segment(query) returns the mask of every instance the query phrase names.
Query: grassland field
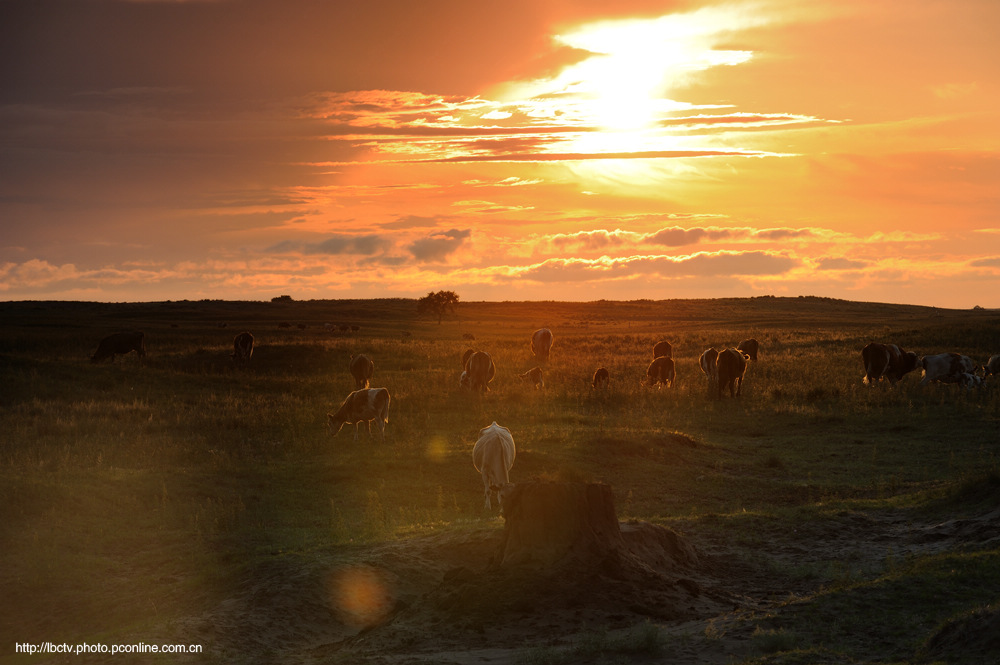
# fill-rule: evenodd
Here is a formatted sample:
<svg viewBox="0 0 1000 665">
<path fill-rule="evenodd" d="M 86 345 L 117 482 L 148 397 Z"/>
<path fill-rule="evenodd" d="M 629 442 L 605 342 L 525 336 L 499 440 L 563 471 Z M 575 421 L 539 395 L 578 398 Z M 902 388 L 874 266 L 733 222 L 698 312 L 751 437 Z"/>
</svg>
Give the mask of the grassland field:
<svg viewBox="0 0 1000 665">
<path fill-rule="evenodd" d="M 955 350 L 981 362 L 1000 351 L 1000 313 L 808 298 L 765 298 L 612 302 L 463 302 L 442 320 L 419 318 L 414 300 L 252 302 L 78 303 L 34 302 L 0 303 L 0 644 L 0 662 L 44 662 L 14 652 L 18 642 L 184 641 L 181 626 L 232 598 L 274 560 L 307 561 L 317 553 L 362 557 L 367 548 L 438 534 L 503 528 L 502 518 L 483 509 L 482 483 L 470 456 L 477 432 L 494 421 L 511 429 L 518 451 L 510 479 L 595 480 L 612 485 L 619 518 L 664 524 L 770 578 L 770 608 L 725 619 L 753 636 L 717 662 L 975 662 L 979 652 L 928 652 L 928 641 L 946 626 L 978 612 L 994 624 L 1000 592 L 1000 534 L 942 552 L 893 557 L 891 541 L 874 558 L 845 559 L 838 554 L 775 558 L 770 545 L 847 515 L 915 514 L 929 524 L 988 516 L 1000 502 L 1000 391 L 996 382 L 971 392 L 945 383 L 920 386 L 917 371 L 894 387 L 862 385 L 861 348 L 869 341 L 892 342 L 921 355 Z M 353 388 L 347 360 L 359 352 L 375 360 L 374 387 L 386 387 L 392 396 L 385 445 L 349 426 L 332 438 L 324 422 Z M 609 638 L 581 651 L 523 645 L 518 662 L 668 662 L 675 626 L 653 625 L 650 649 L 636 650 Z M 749 336 L 760 340 L 761 356 L 747 371 L 741 398 L 711 397 L 697 359 L 708 346 L 731 346 Z M 468 347 L 489 351 L 498 369 L 485 396 L 460 390 L 461 355 Z M 94 364 L 89 359 L 103 335 L 124 330 L 145 331 L 147 355 Z M 671 390 L 640 386 L 654 342 L 672 341 L 678 377 Z M 540 326 L 552 329 L 555 339 L 541 391 L 522 384 L 516 376 L 539 363 L 530 354 L 529 335 Z M 251 330 L 257 342 L 250 365 L 236 368 L 230 359 L 233 336 Z M 280 651 L 285 662 L 359 662 L 327 651 L 322 658 Z M 210 644 L 196 662 L 250 662 Z M 589 380 L 599 365 L 611 371 L 611 389 L 595 393 Z M 696 635 L 710 652 L 723 619 Z M 859 628 L 890 618 L 902 627 L 883 633 Z M 330 332 L 323 323 L 357 325 L 357 333 Z"/>
</svg>

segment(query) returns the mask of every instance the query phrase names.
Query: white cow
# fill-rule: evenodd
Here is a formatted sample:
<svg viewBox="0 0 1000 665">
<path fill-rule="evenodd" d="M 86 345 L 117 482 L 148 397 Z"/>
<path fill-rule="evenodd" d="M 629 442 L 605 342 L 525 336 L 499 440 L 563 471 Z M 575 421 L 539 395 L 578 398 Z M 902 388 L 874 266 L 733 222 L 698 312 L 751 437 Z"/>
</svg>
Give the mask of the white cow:
<svg viewBox="0 0 1000 665">
<path fill-rule="evenodd" d="M 358 442 L 358 430 L 361 422 L 367 422 L 369 434 L 371 437 L 371 422 L 375 420 L 380 432 L 380 439 L 384 444 L 384 431 L 387 423 L 390 400 L 389 392 L 384 388 L 359 389 L 350 394 L 335 414 L 327 414 L 328 427 L 333 435 L 337 435 L 345 424 L 355 424 L 354 442 Z"/>
<path fill-rule="evenodd" d="M 481 472 L 484 486 L 485 502 L 485 510 L 491 510 L 491 493 L 497 493 L 498 506 L 501 502 L 501 491 L 509 484 L 509 472 L 514 462 L 516 451 L 513 439 L 509 429 L 499 425 L 494 421 L 491 425 L 481 430 L 473 451 L 473 459 L 476 470 Z"/>
<path fill-rule="evenodd" d="M 547 362 L 553 340 L 553 336 L 550 330 L 545 327 L 534 332 L 531 337 L 531 351 L 540 362 Z"/>
<path fill-rule="evenodd" d="M 944 353 L 940 354 L 923 356 L 920 361 L 923 371 L 923 378 L 919 384 L 923 385 L 932 381 L 937 381 L 951 383 L 960 383 L 960 375 L 965 373 L 974 374 L 977 367 L 976 363 L 966 356 L 955 353 Z"/>
</svg>

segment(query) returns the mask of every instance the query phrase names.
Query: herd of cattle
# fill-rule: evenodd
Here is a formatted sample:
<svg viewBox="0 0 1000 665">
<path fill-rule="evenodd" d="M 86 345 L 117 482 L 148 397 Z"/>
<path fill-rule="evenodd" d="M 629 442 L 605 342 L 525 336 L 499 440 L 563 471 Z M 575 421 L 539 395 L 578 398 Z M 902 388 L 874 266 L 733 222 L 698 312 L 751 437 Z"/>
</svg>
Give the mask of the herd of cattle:
<svg viewBox="0 0 1000 665">
<path fill-rule="evenodd" d="M 985 365 L 979 365 L 967 356 L 955 352 L 921 356 L 904 350 L 897 345 L 871 342 L 861 352 L 865 384 L 874 385 L 884 380 L 891 386 L 919 367 L 923 373 L 921 384 L 932 382 L 955 383 L 970 389 L 982 385 L 986 377 L 1000 374 L 1000 354 L 992 356 Z M 371 437 L 371 423 L 375 422 L 383 443 L 391 396 L 386 388 L 371 388 L 371 381 L 374 374 L 374 363 L 366 354 L 351 355 L 349 370 L 356 386 L 336 412 L 327 414 L 327 424 L 332 434 L 338 434 L 346 423 L 354 425 L 356 442 L 361 423 L 366 424 Z M 474 467 L 482 474 L 486 510 L 491 509 L 491 495 L 495 494 L 500 505 L 516 452 L 511 431 L 495 422 L 482 429 L 473 450 Z M 727 388 L 732 398 L 741 395 L 743 379 L 749 364 L 758 360 L 760 345 L 756 339 L 747 339 L 732 347 L 721 349 L 709 348 L 700 355 L 699 363 L 712 391 L 721 399 Z M 463 356 L 459 385 L 464 389 L 485 393 L 496 374 L 496 366 L 491 355 L 485 351 L 468 349 Z M 110 335 L 101 340 L 90 361 L 97 362 L 135 351 L 140 358 L 145 356 L 144 332 L 124 332 Z M 647 368 L 644 384 L 650 387 L 672 387 L 676 377 L 671 343 L 662 340 L 653 346 L 653 359 Z M 554 335 L 544 327 L 531 334 L 530 348 L 537 361 L 543 364 L 549 359 Z M 234 338 L 232 360 L 245 365 L 253 355 L 254 337 L 250 332 L 241 332 Z M 544 386 L 541 365 L 536 366 L 518 377 L 538 390 Z M 610 385 L 610 373 L 606 367 L 600 367 L 593 373 L 592 388 L 605 391 Z"/>
</svg>

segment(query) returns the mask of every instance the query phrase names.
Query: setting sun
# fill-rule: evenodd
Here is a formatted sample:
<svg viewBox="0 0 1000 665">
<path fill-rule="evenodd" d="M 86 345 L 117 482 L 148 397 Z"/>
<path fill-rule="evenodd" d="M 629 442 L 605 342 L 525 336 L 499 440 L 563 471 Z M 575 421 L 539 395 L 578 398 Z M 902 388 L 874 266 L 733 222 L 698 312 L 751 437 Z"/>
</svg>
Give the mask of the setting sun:
<svg viewBox="0 0 1000 665">
<path fill-rule="evenodd" d="M 235 22 L 230 3 L 190 2 L 131 3 L 112 0 L 107 21 L 68 3 L 64 12 L 45 13 L 26 2 L 2 3 L 15 74 L 3 88 L 4 142 L 0 210 L 7 227 L 0 253 L 0 287 L 8 298 L 98 299 L 265 298 L 290 291 L 304 298 L 418 296 L 432 289 L 456 289 L 470 299 L 649 298 L 776 294 L 975 305 L 992 292 L 1000 269 L 997 199 L 998 73 L 993 56 L 1000 4 L 917 2 L 903 13 L 876 2 L 792 3 L 779 0 L 687 3 L 654 11 L 643 1 L 606 6 L 516 2 L 501 15 L 479 5 L 394 5 L 394 11 L 315 4 L 256 3 Z M 557 238 L 598 238 L 609 238 L 599 249 L 618 270 L 551 270 L 552 266 L 583 266 L 597 258 L 580 244 L 553 242 Z M 154 34 L 160 24 L 157 44 L 185 44 L 173 57 L 136 48 L 135 34 Z M 85 35 L 100 35 L 109 48 L 95 51 Z M 74 31 L 81 21 L 93 21 L 93 31 Z"/>
</svg>

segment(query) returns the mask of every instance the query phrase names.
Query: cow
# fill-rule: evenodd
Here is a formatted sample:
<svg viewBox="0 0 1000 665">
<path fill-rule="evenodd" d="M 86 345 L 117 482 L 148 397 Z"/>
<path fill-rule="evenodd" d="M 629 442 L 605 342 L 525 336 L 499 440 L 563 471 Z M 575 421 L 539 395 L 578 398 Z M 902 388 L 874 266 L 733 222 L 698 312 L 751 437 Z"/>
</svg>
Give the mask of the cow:
<svg viewBox="0 0 1000 665">
<path fill-rule="evenodd" d="M 241 364 L 245 364 L 249 362 L 253 353 L 254 341 L 253 335 L 248 331 L 244 331 L 235 336 L 234 341 L 234 350 L 231 356 L 233 361 Z"/>
<path fill-rule="evenodd" d="M 531 350 L 535 357 L 541 362 L 546 362 L 548 359 L 553 340 L 552 332 L 545 327 L 534 332 L 531 337 Z"/>
<path fill-rule="evenodd" d="M 985 378 L 992 375 L 1000 375 L 1000 354 L 991 356 L 983 369 L 983 377 Z"/>
<path fill-rule="evenodd" d="M 463 333 L 463 338 L 464 340 L 475 341 L 475 336 L 471 333 Z"/>
<path fill-rule="evenodd" d="M 97 349 L 91 358 L 91 362 L 97 363 L 109 358 L 114 362 L 114 356 L 118 354 L 124 355 L 134 350 L 139 358 L 145 357 L 144 333 L 140 331 L 135 332 L 121 332 L 108 335 L 100 341 Z"/>
<path fill-rule="evenodd" d="M 478 390 L 484 392 L 489 392 L 488 383 L 495 377 L 496 367 L 489 353 L 481 351 L 476 351 L 467 355 L 467 359 L 460 383 L 462 387 L 472 390 Z"/>
<path fill-rule="evenodd" d="M 380 432 L 380 441 L 384 443 L 384 431 L 387 423 L 390 398 L 388 390 L 384 388 L 367 388 L 351 392 L 336 413 L 327 413 L 327 420 L 328 428 L 335 437 L 345 424 L 355 424 L 354 442 L 358 442 L 358 430 L 361 422 L 366 422 L 368 426 L 369 436 L 371 436 L 371 422 L 375 420 Z"/>
<path fill-rule="evenodd" d="M 737 345 L 736 349 L 741 352 L 752 361 L 756 362 L 758 358 L 759 347 L 759 343 L 755 338 L 751 338 L 742 341 Z"/>
<path fill-rule="evenodd" d="M 608 388 L 610 381 L 609 371 L 604 367 L 600 367 L 594 373 L 592 381 L 592 387 L 596 389 L 604 389 Z"/>
<path fill-rule="evenodd" d="M 653 355 L 654 359 L 660 357 L 672 357 L 672 346 L 670 342 L 664 340 L 656 343 L 653 348 Z"/>
<path fill-rule="evenodd" d="M 369 387 L 374 370 L 374 363 L 369 357 L 363 354 L 352 355 L 349 364 L 349 370 L 354 379 L 356 389 L 365 389 Z"/>
<path fill-rule="evenodd" d="M 713 381 L 718 380 L 718 370 L 717 363 L 719 352 L 713 347 L 705 350 L 700 357 L 699 363 L 702 370 L 709 379 Z"/>
<path fill-rule="evenodd" d="M 935 381 L 950 383 L 960 383 L 962 374 L 975 374 L 977 367 L 976 363 L 969 357 L 956 353 L 943 353 L 924 356 L 920 359 L 920 364 L 923 369 L 923 376 L 920 385 Z"/>
<path fill-rule="evenodd" d="M 731 397 L 740 396 L 745 372 L 749 358 L 746 354 L 734 348 L 728 348 L 718 353 L 717 361 L 718 391 L 718 398 L 722 398 L 724 388 L 728 387 Z"/>
<path fill-rule="evenodd" d="M 675 368 L 673 359 L 668 356 L 659 356 L 653 360 L 647 368 L 646 377 L 647 385 L 651 387 L 655 386 L 664 385 L 668 387 L 672 387 L 675 377 Z"/>
<path fill-rule="evenodd" d="M 863 382 L 869 385 L 873 385 L 885 377 L 891 385 L 900 380 L 908 373 L 916 369 L 919 365 L 919 359 L 916 353 L 906 351 L 894 344 L 884 344 L 871 342 L 862 349 L 862 358 L 865 371 Z"/>
<path fill-rule="evenodd" d="M 544 384 L 541 367 L 536 366 L 519 376 L 520 379 L 525 382 L 533 385 L 536 390 L 545 386 Z"/>
<path fill-rule="evenodd" d="M 484 506 L 486 510 L 491 510 L 491 494 L 497 493 L 498 506 L 502 507 L 502 490 L 509 485 L 509 472 L 515 460 L 516 451 L 513 439 L 509 429 L 499 425 L 494 421 L 491 425 L 480 430 L 478 439 L 473 448 L 473 460 L 475 469 L 480 472 L 483 480 L 485 497 Z"/>
</svg>

